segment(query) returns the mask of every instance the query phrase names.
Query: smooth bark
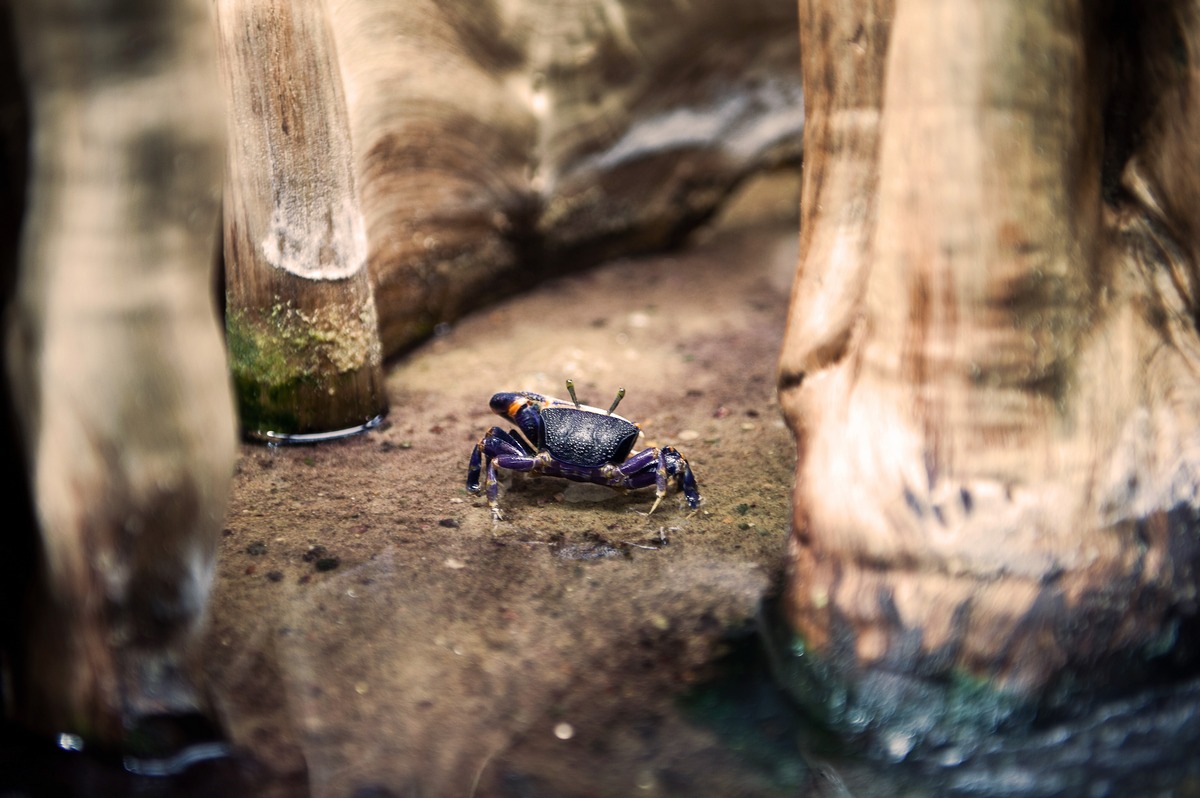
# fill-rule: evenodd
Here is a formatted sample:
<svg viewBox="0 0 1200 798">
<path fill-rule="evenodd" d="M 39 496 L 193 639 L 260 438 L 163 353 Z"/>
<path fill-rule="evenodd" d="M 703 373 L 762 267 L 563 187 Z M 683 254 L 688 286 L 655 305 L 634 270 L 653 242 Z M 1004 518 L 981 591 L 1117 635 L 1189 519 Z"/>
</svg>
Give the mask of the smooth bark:
<svg viewBox="0 0 1200 798">
<path fill-rule="evenodd" d="M 230 143 L 225 199 L 226 325 L 243 429 L 249 435 L 270 440 L 351 430 L 372 422 L 387 411 L 375 300 L 367 266 L 367 238 L 354 173 L 342 81 L 323 0 L 284 1 L 222 0 L 216 4 Z"/>
<path fill-rule="evenodd" d="M 46 2 L 14 4 L 22 67 L 30 98 L 32 129 L 30 178 L 20 257 L 20 279 L 8 329 L 9 380 L 19 418 L 41 539 L 37 578 L 29 604 L 25 658 L 14 664 L 14 710 L 26 724 L 44 731 L 77 733 L 115 745 L 141 716 L 195 712 L 202 704 L 184 674 L 187 645 L 204 612 L 232 472 L 235 442 L 233 406 L 211 290 L 219 200 L 223 129 L 210 17 L 204 2 Z"/>
<path fill-rule="evenodd" d="M 1197 479 L 1200 474 L 1200 344 L 1195 325 L 1197 154 L 1198 33 L 1194 10 L 1181 3 L 1129 10 L 1114 4 L 904 0 L 800 3 L 807 110 L 801 260 L 780 368 L 782 403 L 799 443 L 788 616 L 808 646 L 849 675 L 874 670 L 924 678 L 977 677 L 1022 696 L 1046 695 L 1054 684 L 1134 684 L 1185 651 L 1177 636 L 1195 621 Z"/>
</svg>

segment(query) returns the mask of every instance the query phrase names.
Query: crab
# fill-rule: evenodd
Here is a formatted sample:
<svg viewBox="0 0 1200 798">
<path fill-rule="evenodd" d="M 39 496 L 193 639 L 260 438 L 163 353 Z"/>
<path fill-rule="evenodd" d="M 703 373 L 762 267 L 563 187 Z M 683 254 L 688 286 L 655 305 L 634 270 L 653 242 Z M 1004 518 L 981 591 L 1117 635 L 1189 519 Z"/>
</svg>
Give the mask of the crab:
<svg viewBox="0 0 1200 798">
<path fill-rule="evenodd" d="M 686 459 L 673 446 L 651 447 L 630 455 L 641 431 L 638 424 L 613 413 L 626 393 L 622 387 L 607 411 L 578 403 L 572 379 L 565 380 L 570 401 L 524 391 L 496 393 L 489 402 L 492 410 L 520 427 L 507 432 L 494 426 L 480 440 L 471 454 L 466 482 L 467 491 L 476 495 L 482 490 L 481 477 L 486 473 L 487 498 L 495 521 L 503 519 L 498 503 L 497 468 L 633 490 L 654 485 L 657 496 L 647 515 L 652 514 L 666 496 L 668 483 L 673 480 L 693 510 L 702 503 L 694 475 Z"/>
</svg>

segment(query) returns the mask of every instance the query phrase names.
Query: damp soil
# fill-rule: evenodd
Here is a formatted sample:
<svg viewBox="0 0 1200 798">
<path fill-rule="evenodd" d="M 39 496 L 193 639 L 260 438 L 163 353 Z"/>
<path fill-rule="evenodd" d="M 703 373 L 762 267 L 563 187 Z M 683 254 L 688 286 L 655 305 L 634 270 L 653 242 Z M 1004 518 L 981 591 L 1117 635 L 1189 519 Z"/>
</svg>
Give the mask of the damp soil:
<svg viewBox="0 0 1200 798">
<path fill-rule="evenodd" d="M 214 707 L 236 742 L 262 765 L 264 795 L 794 795 L 810 782 L 786 705 L 743 681 L 729 656 L 752 640 L 760 605 L 783 581 L 795 449 L 775 398 L 774 376 L 796 256 L 796 178 L 779 174 L 757 181 L 713 224 L 676 253 L 617 261 L 540 285 L 443 330 L 430 342 L 387 368 L 390 413 L 379 429 L 315 447 L 242 447 L 202 654 Z M 705 501 L 693 512 L 674 489 L 652 516 L 653 489 L 626 493 L 549 478 L 506 477 L 500 496 L 505 519 L 494 523 L 486 501 L 464 491 L 468 455 L 485 430 L 501 422 L 487 407 L 490 396 L 500 390 L 530 390 L 562 396 L 569 376 L 583 402 L 606 407 L 620 386 L 628 391 L 619 412 L 642 425 L 641 446 L 673 444 L 689 459 Z"/>
</svg>

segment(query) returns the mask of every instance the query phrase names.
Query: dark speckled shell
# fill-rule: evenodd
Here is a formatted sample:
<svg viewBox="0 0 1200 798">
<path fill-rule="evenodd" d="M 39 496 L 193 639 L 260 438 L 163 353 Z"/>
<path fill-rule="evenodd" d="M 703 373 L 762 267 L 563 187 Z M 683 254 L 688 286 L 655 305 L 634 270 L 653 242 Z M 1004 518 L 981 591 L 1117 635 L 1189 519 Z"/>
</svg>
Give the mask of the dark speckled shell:
<svg viewBox="0 0 1200 798">
<path fill-rule="evenodd" d="M 571 408 L 550 407 L 541 409 L 545 432 L 545 446 L 556 460 L 573 465 L 587 467 L 598 467 L 606 463 L 619 463 L 627 457 L 635 442 L 639 432 L 636 426 L 623 418 Z"/>
</svg>

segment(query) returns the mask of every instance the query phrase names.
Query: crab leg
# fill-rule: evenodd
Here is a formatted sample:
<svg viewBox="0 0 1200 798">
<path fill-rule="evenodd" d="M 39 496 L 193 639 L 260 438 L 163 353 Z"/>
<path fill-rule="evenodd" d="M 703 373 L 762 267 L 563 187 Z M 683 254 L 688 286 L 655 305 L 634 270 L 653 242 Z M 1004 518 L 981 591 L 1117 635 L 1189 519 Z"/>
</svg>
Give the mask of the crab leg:
<svg viewBox="0 0 1200 798">
<path fill-rule="evenodd" d="M 470 460 L 465 488 L 471 493 L 479 493 L 481 475 L 486 469 L 486 483 L 487 497 L 495 520 L 501 520 L 502 515 L 498 505 L 498 482 L 496 467 L 517 471 L 533 471 L 537 465 L 538 461 L 534 452 L 515 430 L 507 432 L 498 427 L 492 427 L 474 448 Z"/>
<path fill-rule="evenodd" d="M 633 455 L 618 467 L 619 477 L 609 481 L 610 486 L 636 489 L 654 484 L 656 488 L 656 500 L 647 514 L 652 514 L 666 495 L 668 480 L 673 479 L 684 494 L 690 507 L 697 508 L 701 500 L 692 470 L 684 457 L 671 446 L 659 448 L 649 448 Z"/>
</svg>

